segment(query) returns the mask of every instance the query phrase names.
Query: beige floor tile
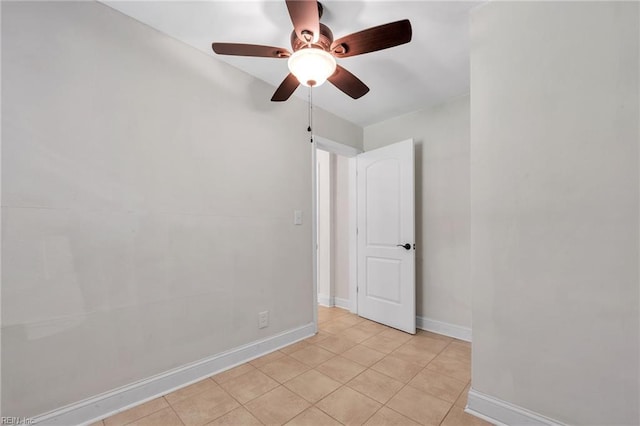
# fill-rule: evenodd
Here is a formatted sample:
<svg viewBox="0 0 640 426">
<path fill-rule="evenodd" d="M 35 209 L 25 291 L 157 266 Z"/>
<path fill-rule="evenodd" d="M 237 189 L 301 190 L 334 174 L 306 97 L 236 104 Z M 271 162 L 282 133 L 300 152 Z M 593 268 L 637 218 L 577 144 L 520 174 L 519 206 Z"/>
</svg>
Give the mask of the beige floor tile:
<svg viewBox="0 0 640 426">
<path fill-rule="evenodd" d="M 259 420 L 254 417 L 248 410 L 241 406 L 220 417 L 212 422 L 207 424 L 207 426 L 240 426 L 238 425 L 247 426 L 261 426 L 262 424 Z"/>
<path fill-rule="evenodd" d="M 405 383 L 409 382 L 422 368 L 420 365 L 409 362 L 391 355 L 384 358 L 372 366 L 371 368 L 381 373 Z"/>
<path fill-rule="evenodd" d="M 265 393 L 278 386 L 278 382 L 277 382 L 259 370 L 256 369 L 241 376 L 224 383 L 221 386 L 242 404 L 262 395 Z"/>
<path fill-rule="evenodd" d="M 339 334 L 345 330 L 350 327 L 349 325 L 342 323 L 337 320 L 332 320 L 318 325 L 321 331 L 327 332 L 331 334 Z"/>
<path fill-rule="evenodd" d="M 467 359 L 471 359 L 471 348 L 469 344 L 465 342 L 457 341 L 452 341 L 442 352 L 442 353 L 449 356 L 456 357 L 463 360 Z"/>
<path fill-rule="evenodd" d="M 330 320 L 334 320 L 349 314 L 349 312 L 343 309 L 329 308 L 329 310 L 324 310 L 318 311 L 318 322 L 324 322 Z"/>
<path fill-rule="evenodd" d="M 316 367 L 316 370 L 342 383 L 346 383 L 366 369 L 366 368 L 359 364 L 340 356 L 336 356 L 328 361 Z"/>
<path fill-rule="evenodd" d="M 418 426 L 421 425 L 408 418 L 385 406 L 384 406 L 365 423 L 366 426 Z"/>
<path fill-rule="evenodd" d="M 405 385 L 401 382 L 388 376 L 370 369 L 368 369 L 347 383 L 347 386 L 383 404 L 387 402 L 390 398 Z"/>
<path fill-rule="evenodd" d="M 335 354 L 327 350 L 315 345 L 311 345 L 291 354 L 290 356 L 295 359 L 309 366 L 314 367 L 334 357 Z"/>
<path fill-rule="evenodd" d="M 183 426 L 183 423 L 175 412 L 172 408 L 168 407 L 136 421 L 132 423 L 129 423 L 129 426 L 155 426 L 159 425 L 166 426 Z"/>
<path fill-rule="evenodd" d="M 404 343 L 396 339 L 392 339 L 388 337 L 380 336 L 381 333 L 373 336 L 368 339 L 364 340 L 361 344 L 372 348 L 380 352 L 386 353 L 390 353 L 396 349 Z"/>
<path fill-rule="evenodd" d="M 374 334 L 377 334 L 388 329 L 389 328 L 385 326 L 375 322 L 367 320 L 364 320 L 364 321 L 354 326 L 354 328 L 360 329 Z"/>
<path fill-rule="evenodd" d="M 386 337 L 391 339 L 400 341 L 403 343 L 405 343 L 414 337 L 414 336 L 408 333 L 398 330 L 392 328 L 388 328 L 387 330 L 382 331 L 379 335 L 383 337 Z"/>
<path fill-rule="evenodd" d="M 289 422 L 285 424 L 288 426 L 341 426 L 341 423 L 332 418 L 328 415 L 315 407 L 310 407 L 294 418 Z"/>
<path fill-rule="evenodd" d="M 268 354 L 250 361 L 250 364 L 257 368 L 263 365 L 267 364 L 285 356 L 284 352 L 279 351 L 275 351 Z"/>
<path fill-rule="evenodd" d="M 381 406 L 381 404 L 350 388 L 346 387 L 342 387 L 319 402 L 316 406 L 345 425 L 358 425 L 362 424 L 370 418 Z"/>
<path fill-rule="evenodd" d="M 304 340 L 304 341 L 308 343 L 313 344 L 317 343 L 331 336 L 332 334 L 326 332 L 320 331 L 318 331 L 315 335 L 311 337 Z"/>
<path fill-rule="evenodd" d="M 171 404 L 172 404 L 186 398 L 211 389 L 217 386 L 215 382 L 208 378 L 178 390 L 165 395 L 165 399 Z"/>
<path fill-rule="evenodd" d="M 464 359 L 455 355 L 447 354 L 444 351 L 426 366 L 427 369 L 455 378 L 461 381 L 468 382 L 471 376 L 471 368 L 470 359 Z"/>
<path fill-rule="evenodd" d="M 295 352 L 304 348 L 310 345 L 306 340 L 303 340 L 298 342 L 280 349 L 280 353 L 281 352 L 288 355 L 289 354 Z"/>
<path fill-rule="evenodd" d="M 260 367 L 260 370 L 280 383 L 283 383 L 307 371 L 311 367 L 289 356 L 286 356 Z"/>
<path fill-rule="evenodd" d="M 361 323 L 365 320 L 364 319 L 354 314 L 348 313 L 347 315 L 337 318 L 336 321 L 348 326 L 351 327 Z"/>
<path fill-rule="evenodd" d="M 228 382 L 228 381 L 254 370 L 255 367 L 247 363 L 245 363 L 233 368 L 211 377 L 216 383 L 221 384 Z"/>
<path fill-rule="evenodd" d="M 356 345 L 356 342 L 349 339 L 341 335 L 339 336 L 332 336 L 325 339 L 317 343 L 316 345 L 319 346 L 336 354 L 340 354 L 351 348 Z"/>
<path fill-rule="evenodd" d="M 310 370 L 285 383 L 285 386 L 289 389 L 312 403 L 315 403 L 341 386 L 341 383 L 315 370 Z"/>
<path fill-rule="evenodd" d="M 386 354 L 377 351 L 369 347 L 362 345 L 357 345 L 341 354 L 341 356 L 365 366 L 369 367 L 377 362 L 386 356 Z"/>
<path fill-rule="evenodd" d="M 457 406 L 453 406 L 441 424 L 443 426 L 492 426 L 492 424 L 474 416 L 464 412 L 463 408 Z"/>
<path fill-rule="evenodd" d="M 409 383 L 409 385 L 444 400 L 452 403 L 456 401 L 466 386 L 466 383 L 448 376 L 443 375 L 434 371 L 424 369 L 417 374 Z"/>
<path fill-rule="evenodd" d="M 378 332 L 368 331 L 360 328 L 354 327 L 350 327 L 342 332 L 340 335 L 349 339 L 357 343 L 359 343 L 371 337 Z"/>
<path fill-rule="evenodd" d="M 468 342 L 456 339 L 455 340 L 454 338 L 449 347 L 454 348 L 458 348 L 461 350 L 467 351 L 467 352 L 470 356 L 472 346 L 470 342 Z"/>
<path fill-rule="evenodd" d="M 98 420 L 100 421 L 94 422 L 88 425 L 89 426 L 104 426 L 104 422 L 102 420 Z"/>
<path fill-rule="evenodd" d="M 447 340 L 438 339 L 428 336 L 420 335 L 416 335 L 405 344 L 410 345 L 423 350 L 427 351 L 431 353 L 438 354 L 450 344 L 451 339 Z"/>
<path fill-rule="evenodd" d="M 457 400 L 456 400 L 454 405 L 464 408 L 466 407 L 468 399 L 468 393 L 470 389 L 471 384 L 469 382 L 467 385 L 460 395 Z"/>
<path fill-rule="evenodd" d="M 451 404 L 437 398 L 410 386 L 406 386 L 395 395 L 387 404 L 388 407 L 422 424 L 438 426 L 450 410 Z"/>
<path fill-rule="evenodd" d="M 239 406 L 238 402 L 234 399 L 217 384 L 214 388 L 182 400 L 171 405 L 186 426 L 195 426 L 204 424 L 214 420 Z"/>
<path fill-rule="evenodd" d="M 404 360 L 410 362 L 420 365 L 421 367 L 425 366 L 437 356 L 437 353 L 431 352 L 430 351 L 411 344 L 412 343 L 406 343 L 401 346 L 392 352 L 391 355 Z"/>
<path fill-rule="evenodd" d="M 257 418 L 266 425 L 280 425 L 285 423 L 290 420 L 310 406 L 309 402 L 282 386 L 280 386 L 257 398 L 246 404 L 246 408 Z"/>
<path fill-rule="evenodd" d="M 140 405 L 107 418 L 103 420 L 105 426 L 113 426 L 124 425 L 140 419 L 170 406 L 169 405 L 164 398 L 157 398 Z"/>
</svg>

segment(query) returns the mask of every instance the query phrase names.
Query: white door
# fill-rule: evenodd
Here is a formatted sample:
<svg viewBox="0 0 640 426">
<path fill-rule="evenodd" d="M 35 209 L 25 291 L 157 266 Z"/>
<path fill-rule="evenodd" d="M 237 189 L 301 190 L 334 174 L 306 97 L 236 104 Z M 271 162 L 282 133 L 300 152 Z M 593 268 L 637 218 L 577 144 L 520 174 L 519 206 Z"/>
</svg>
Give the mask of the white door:
<svg viewBox="0 0 640 426">
<path fill-rule="evenodd" d="M 358 269 L 358 315 L 415 335 L 416 328 L 415 301 L 414 188 L 414 151 L 413 140 L 407 140 L 360 154 L 357 159 Z"/>
</svg>

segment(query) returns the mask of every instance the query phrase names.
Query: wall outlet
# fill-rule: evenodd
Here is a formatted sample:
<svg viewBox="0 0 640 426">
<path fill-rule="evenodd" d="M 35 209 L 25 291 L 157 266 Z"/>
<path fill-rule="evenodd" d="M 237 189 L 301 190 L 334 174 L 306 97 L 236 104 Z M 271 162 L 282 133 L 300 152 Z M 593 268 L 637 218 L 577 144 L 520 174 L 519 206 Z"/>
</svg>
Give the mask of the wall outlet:
<svg viewBox="0 0 640 426">
<path fill-rule="evenodd" d="M 259 316 L 258 326 L 260 329 L 265 328 L 268 326 L 268 311 L 263 311 L 258 314 Z"/>
</svg>

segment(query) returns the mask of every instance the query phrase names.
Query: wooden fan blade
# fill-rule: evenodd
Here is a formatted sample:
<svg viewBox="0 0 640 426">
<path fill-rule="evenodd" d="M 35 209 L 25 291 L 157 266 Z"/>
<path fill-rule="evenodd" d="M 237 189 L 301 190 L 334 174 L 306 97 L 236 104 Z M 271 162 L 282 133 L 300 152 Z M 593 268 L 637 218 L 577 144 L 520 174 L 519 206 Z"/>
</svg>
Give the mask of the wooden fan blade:
<svg viewBox="0 0 640 426">
<path fill-rule="evenodd" d="M 332 43 L 331 50 L 335 57 L 348 57 L 394 47 L 411 41 L 412 35 L 412 28 L 409 20 L 404 20 L 398 21 L 374 27 L 342 37 Z"/>
<path fill-rule="evenodd" d="M 300 84 L 297 79 L 293 74 L 289 73 L 287 77 L 283 81 L 272 96 L 271 101 L 277 102 L 286 101 L 290 97 Z"/>
<path fill-rule="evenodd" d="M 318 42 L 320 34 L 319 13 L 318 4 L 316 0 L 286 0 L 287 8 L 297 36 L 302 42 Z"/>
<path fill-rule="evenodd" d="M 339 89 L 354 99 L 357 99 L 363 96 L 370 90 L 361 80 L 341 66 L 337 64 L 336 70 L 333 75 L 328 78 L 331 83 Z"/>
<path fill-rule="evenodd" d="M 291 54 L 286 48 L 238 43 L 212 43 L 212 48 L 215 53 L 223 55 L 248 56 L 253 57 L 288 58 Z"/>
</svg>

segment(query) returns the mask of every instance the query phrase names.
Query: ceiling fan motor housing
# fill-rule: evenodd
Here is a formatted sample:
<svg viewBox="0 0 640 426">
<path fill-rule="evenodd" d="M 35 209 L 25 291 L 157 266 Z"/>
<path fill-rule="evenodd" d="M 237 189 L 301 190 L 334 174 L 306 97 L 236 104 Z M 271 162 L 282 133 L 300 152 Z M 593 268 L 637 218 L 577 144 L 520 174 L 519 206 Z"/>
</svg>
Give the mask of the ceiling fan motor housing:
<svg viewBox="0 0 640 426">
<path fill-rule="evenodd" d="M 325 51 L 329 51 L 333 42 L 333 34 L 331 30 L 324 24 L 320 23 L 320 34 L 319 39 L 317 43 L 308 43 L 304 41 L 299 39 L 296 34 L 295 29 L 291 35 L 291 45 L 294 52 L 301 49 L 311 47 L 315 48 L 319 48 Z"/>
</svg>

